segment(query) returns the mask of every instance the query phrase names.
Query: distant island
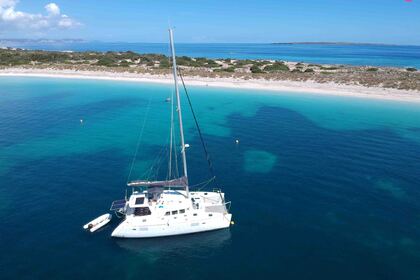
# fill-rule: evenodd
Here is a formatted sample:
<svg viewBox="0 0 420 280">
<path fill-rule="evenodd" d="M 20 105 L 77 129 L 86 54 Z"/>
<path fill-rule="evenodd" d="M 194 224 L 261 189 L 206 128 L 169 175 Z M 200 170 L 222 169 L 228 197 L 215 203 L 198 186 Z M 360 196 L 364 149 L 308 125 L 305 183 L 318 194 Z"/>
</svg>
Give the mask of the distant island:
<svg viewBox="0 0 420 280">
<path fill-rule="evenodd" d="M 29 39 L 9 38 L 0 38 L 0 45 L 6 46 L 10 45 L 21 44 L 19 45 L 32 44 L 59 44 L 80 43 L 84 43 L 89 42 L 83 39 L 70 39 L 72 38 L 66 39 L 49 39 L 45 38 L 35 39 Z"/>
<path fill-rule="evenodd" d="M 274 89 L 312 91 L 348 91 L 356 94 L 367 91 L 372 95 L 379 93 L 382 97 L 385 93 L 378 90 L 394 90 L 393 95 L 406 95 L 420 97 L 420 72 L 415 68 L 379 67 L 365 66 L 332 65 L 282 61 L 277 60 L 223 59 L 194 58 L 180 55 L 177 59 L 178 66 L 185 77 L 192 81 L 198 81 L 197 84 Z M 83 76 L 94 76 L 114 78 L 147 79 L 170 79 L 170 61 L 167 56 L 159 54 L 142 54 L 129 51 L 125 52 L 99 52 L 95 51 L 81 52 L 66 51 L 68 52 L 26 50 L 15 48 L 1 48 L 0 53 L 0 74 L 4 75 L 23 74 L 69 74 Z"/>
<path fill-rule="evenodd" d="M 346 42 L 325 42 L 321 41 L 319 42 L 275 42 L 270 44 L 275 45 L 335 45 L 352 46 L 350 45 L 359 46 L 364 46 L 362 45 L 369 46 L 399 46 L 395 44 L 375 43 L 366 43 Z"/>
</svg>

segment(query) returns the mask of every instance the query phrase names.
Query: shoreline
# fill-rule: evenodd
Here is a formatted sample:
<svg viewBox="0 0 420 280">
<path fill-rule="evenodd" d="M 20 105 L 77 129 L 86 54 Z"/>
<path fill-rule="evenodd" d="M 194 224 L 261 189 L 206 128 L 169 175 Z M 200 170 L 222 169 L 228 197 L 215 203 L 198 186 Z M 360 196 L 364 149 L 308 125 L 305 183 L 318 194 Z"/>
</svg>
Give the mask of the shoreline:
<svg viewBox="0 0 420 280">
<path fill-rule="evenodd" d="M 186 85 L 193 86 L 241 89 L 269 91 L 272 92 L 283 92 L 306 93 L 321 95 L 326 95 L 352 97 L 413 102 L 420 102 L 420 91 L 410 90 L 405 90 L 377 87 L 369 87 L 358 85 L 349 85 L 334 83 L 320 83 L 312 81 L 267 80 L 259 79 L 251 79 L 247 80 L 238 78 L 210 78 L 195 76 L 185 76 L 184 78 Z M 74 79 L 103 80 L 133 82 L 143 83 L 172 84 L 172 75 L 142 74 L 123 72 L 116 73 L 109 71 L 80 71 L 72 70 L 40 69 L 8 68 L 0 70 L 0 77 L 32 77 L 55 78 Z"/>
</svg>

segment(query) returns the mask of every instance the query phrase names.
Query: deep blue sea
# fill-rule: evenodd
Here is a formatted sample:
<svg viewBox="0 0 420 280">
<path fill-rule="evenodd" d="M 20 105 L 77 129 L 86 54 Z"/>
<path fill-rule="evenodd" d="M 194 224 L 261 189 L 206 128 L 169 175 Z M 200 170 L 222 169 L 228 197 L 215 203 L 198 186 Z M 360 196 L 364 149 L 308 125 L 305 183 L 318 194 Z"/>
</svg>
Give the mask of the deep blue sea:
<svg viewBox="0 0 420 280">
<path fill-rule="evenodd" d="M 359 44 L 347 45 L 325 44 L 224 44 L 220 43 L 210 44 L 196 44 L 176 43 L 177 55 L 182 55 L 194 57 L 221 58 L 250 59 L 273 59 L 300 62 L 334 64 L 363 65 L 404 67 L 415 67 L 420 69 L 420 46 L 374 45 Z M 66 51 L 70 50 L 75 51 L 107 51 L 111 50 L 116 51 L 133 51 L 141 53 L 157 53 L 169 55 L 169 48 L 168 44 L 160 43 L 117 43 L 95 42 L 83 42 L 81 43 L 54 43 L 14 45 L 14 46 L 31 49 L 54 50 Z"/>
<path fill-rule="evenodd" d="M 420 279 L 420 104 L 333 96 L 195 87 L 189 89 L 221 186 L 232 203 L 234 225 L 230 229 L 194 235 L 144 240 L 120 240 L 111 238 L 110 233 L 119 222 L 115 217 L 109 226 L 93 234 L 82 231 L 82 225 L 107 211 L 113 200 L 123 198 L 129 168 L 136 146 L 138 134 L 146 117 L 143 136 L 133 174 L 139 177 L 155 160 L 168 138 L 169 128 L 169 110 L 165 99 L 173 89 L 168 85 L 86 80 L 2 77 L 0 84 L 0 279 L 335 279 Z M 187 106 L 184 110 L 187 139 L 190 180 L 193 185 L 208 177 L 205 159 Z"/>
</svg>

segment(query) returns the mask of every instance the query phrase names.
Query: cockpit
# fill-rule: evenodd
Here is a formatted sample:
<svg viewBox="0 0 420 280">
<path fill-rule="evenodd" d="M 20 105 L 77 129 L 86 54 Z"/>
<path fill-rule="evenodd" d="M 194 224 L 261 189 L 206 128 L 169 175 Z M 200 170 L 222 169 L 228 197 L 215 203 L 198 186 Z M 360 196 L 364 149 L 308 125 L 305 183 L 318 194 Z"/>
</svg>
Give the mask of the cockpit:
<svg viewBox="0 0 420 280">
<path fill-rule="evenodd" d="M 129 206 L 129 208 L 127 212 L 127 214 L 133 214 L 136 216 L 142 216 L 151 215 L 151 212 L 148 203 L 148 198 L 145 194 L 135 193 L 130 197 L 130 198 L 128 206 Z"/>
</svg>

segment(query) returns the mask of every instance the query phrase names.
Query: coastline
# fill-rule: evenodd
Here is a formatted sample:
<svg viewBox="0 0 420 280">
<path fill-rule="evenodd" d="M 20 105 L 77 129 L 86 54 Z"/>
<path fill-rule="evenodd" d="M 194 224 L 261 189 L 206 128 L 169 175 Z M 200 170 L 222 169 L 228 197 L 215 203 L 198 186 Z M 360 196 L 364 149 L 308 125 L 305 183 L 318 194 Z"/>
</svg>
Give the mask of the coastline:
<svg viewBox="0 0 420 280">
<path fill-rule="evenodd" d="M 293 81 L 285 80 L 245 79 L 229 77 L 231 78 L 222 77 L 212 78 L 188 75 L 184 77 L 186 84 L 192 86 L 244 89 L 251 89 L 275 92 L 289 92 L 352 97 L 381 99 L 384 100 L 394 100 L 412 102 L 420 102 L 420 91 L 412 90 L 406 90 L 378 87 L 370 87 L 359 85 L 349 85 L 330 82 L 326 83 L 321 83 L 313 81 Z M 102 71 L 73 70 L 13 68 L 7 68 L 5 69 L 0 69 L 0 77 L 37 77 L 54 78 L 77 79 L 104 80 L 134 82 L 147 83 L 172 84 L 172 76 L 165 74 L 156 74 L 120 72 Z"/>
</svg>

